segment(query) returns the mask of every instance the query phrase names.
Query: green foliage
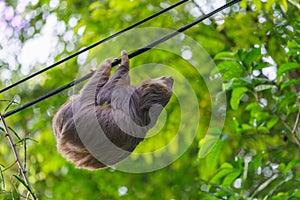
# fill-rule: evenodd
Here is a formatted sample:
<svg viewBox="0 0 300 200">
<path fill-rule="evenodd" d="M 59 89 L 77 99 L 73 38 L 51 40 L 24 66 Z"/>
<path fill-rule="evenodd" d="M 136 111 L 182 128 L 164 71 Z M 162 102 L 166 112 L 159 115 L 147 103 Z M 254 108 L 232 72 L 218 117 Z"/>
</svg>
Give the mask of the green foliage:
<svg viewBox="0 0 300 200">
<path fill-rule="evenodd" d="M 185 35 L 174 39 L 169 43 L 160 44 L 161 49 L 154 49 L 131 60 L 132 69 L 138 71 L 134 75 L 137 82 L 145 77 L 169 74 L 178 77 L 177 85 L 184 83 L 183 78 L 189 82 L 188 87 L 177 87 L 177 96 L 172 98 L 158 124 L 150 134 L 151 136 L 138 146 L 135 153 L 158 152 L 153 156 L 144 156 L 145 164 L 155 166 L 157 159 L 162 157 L 158 151 L 171 143 L 167 150 L 168 155 L 184 152 L 178 159 L 162 169 L 146 173 L 128 173 L 109 168 L 104 170 L 92 172 L 77 169 L 58 154 L 51 126 L 52 117 L 59 107 L 72 95 L 77 93 L 82 84 L 72 90 L 65 91 L 17 114 L 6 119 L 33 188 L 32 193 L 40 199 L 203 199 L 211 200 L 220 199 L 300 199 L 300 130 L 299 125 L 300 111 L 300 21 L 299 2 L 290 0 L 277 1 L 245 0 L 223 14 L 224 20 L 213 19 L 188 30 Z M 65 0 L 55 7 L 47 0 L 39 0 L 36 5 L 29 4 L 21 16 L 31 18 L 19 32 L 6 20 L 8 27 L 14 30 L 5 43 L 0 39 L 0 46 L 18 41 L 22 44 L 49 31 L 42 29 L 50 22 L 48 17 L 52 14 L 65 29 L 62 33 L 54 32 L 55 49 L 48 58 L 48 64 L 65 57 L 78 50 L 102 39 L 177 1 L 118 1 L 114 0 L 92 1 Z M 78 76 L 85 74 L 108 57 L 116 57 L 123 48 L 131 52 L 164 35 L 169 31 L 146 32 L 142 38 L 142 30 L 136 29 L 89 51 L 88 58 L 82 64 L 77 57 L 13 89 L 1 94 L 0 99 L 0 112 L 4 113 L 15 108 L 71 81 Z M 0 126 L 0 199 L 13 199 L 28 198 L 29 188 L 21 177 L 12 151 L 5 137 L 4 130 Z M 199 12 L 203 11 L 203 6 L 191 1 L 140 26 L 175 29 L 194 20 Z M 18 54 L 20 50 L 11 53 L 10 61 L 5 59 L 0 48 L 0 62 L 1 88 L 26 76 Z M 213 100 L 225 95 L 224 106 L 220 106 L 219 115 L 226 115 L 225 122 L 217 122 L 223 129 L 211 127 Z M 211 60 L 187 41 L 187 36 L 202 45 L 215 62 L 217 67 L 212 67 Z M 222 77 L 222 90 L 215 94 L 210 93 L 210 88 L 217 89 L 217 84 L 207 85 L 206 80 L 212 80 Z M 182 110 L 179 99 L 188 97 L 194 91 L 195 99 L 190 100 L 183 106 L 192 107 L 191 111 Z M 29 74 L 47 65 L 37 63 L 27 68 Z M 152 70 L 140 71 L 138 66 L 150 63 L 160 63 L 150 66 Z M 181 57 L 185 51 L 192 53 L 192 59 L 185 59 Z M 19 3 L 4 2 L 15 9 Z M 190 143 L 189 149 L 183 151 L 183 145 Z M 181 116 L 187 119 L 185 124 L 181 124 Z M 11 74 L 10 79 L 5 78 L 8 70 Z M 13 66 L 12 58 L 16 59 L 17 65 Z M 162 66 L 170 66 L 170 70 L 164 70 Z M 198 112 L 192 103 L 197 103 Z M 201 73 L 193 66 L 200 67 Z M 200 119 L 195 120 L 199 113 Z M 68 33 L 72 35 L 68 40 Z"/>
</svg>

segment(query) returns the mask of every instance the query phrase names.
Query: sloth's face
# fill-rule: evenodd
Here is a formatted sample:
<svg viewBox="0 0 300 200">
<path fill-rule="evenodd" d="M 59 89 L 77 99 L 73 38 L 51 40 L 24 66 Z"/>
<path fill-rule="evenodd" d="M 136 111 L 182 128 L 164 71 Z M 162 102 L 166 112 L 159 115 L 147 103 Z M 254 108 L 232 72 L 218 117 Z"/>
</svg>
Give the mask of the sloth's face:
<svg viewBox="0 0 300 200">
<path fill-rule="evenodd" d="M 155 78 L 157 79 L 152 79 L 152 81 L 158 84 L 160 84 L 169 89 L 172 90 L 174 80 L 173 79 L 171 76 L 162 76 L 164 77 Z"/>
<path fill-rule="evenodd" d="M 170 76 L 163 76 L 158 78 L 152 79 L 147 79 L 142 82 L 139 87 L 140 88 L 143 90 L 148 90 L 149 88 L 153 88 L 153 87 L 159 90 L 168 90 L 172 91 L 174 81 L 172 77 Z"/>
<path fill-rule="evenodd" d="M 149 109 L 152 105 L 157 104 L 159 104 L 164 107 L 169 101 L 172 95 L 173 82 L 174 82 L 173 78 L 169 76 L 164 76 L 154 79 L 148 79 L 142 82 L 138 89 L 140 92 L 142 102 L 141 100 L 141 105 L 145 110 Z"/>
</svg>

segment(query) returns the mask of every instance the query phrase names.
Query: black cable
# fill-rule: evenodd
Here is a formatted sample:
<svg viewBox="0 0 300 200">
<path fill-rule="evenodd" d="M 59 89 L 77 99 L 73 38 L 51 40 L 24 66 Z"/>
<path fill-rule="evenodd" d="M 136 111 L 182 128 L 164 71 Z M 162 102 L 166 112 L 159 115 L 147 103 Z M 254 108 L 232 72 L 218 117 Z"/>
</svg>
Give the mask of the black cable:
<svg viewBox="0 0 300 200">
<path fill-rule="evenodd" d="M 242 0 L 234 0 L 230 2 L 229 2 L 217 9 L 209 13 L 202 17 L 187 25 L 182 27 L 175 31 L 159 39 L 132 53 L 127 56 L 130 58 L 132 58 L 145 52 L 151 49 L 161 43 L 171 38 L 188 29 L 208 18 L 224 9 L 229 7 L 241 1 Z M 32 101 L 27 103 L 20 107 L 10 111 L 4 114 L 3 117 L 5 118 L 16 113 L 41 101 L 61 92 L 62 91 L 75 85 L 91 77 L 93 73 L 90 73 L 79 79 L 77 79 L 69 83 L 40 97 Z M 115 66 L 120 63 L 120 60 L 117 60 L 112 63 L 112 67 Z"/>
<path fill-rule="evenodd" d="M 93 44 L 69 56 L 51 65 L 32 74 L 0 90 L 0 93 L 4 92 L 28 80 L 36 76 L 65 62 L 95 47 L 116 37 L 121 34 L 134 28 L 168 11 L 190 0 L 182 0 L 148 17 L 140 21 L 139 21 L 132 25 L 118 32 L 113 34 L 108 37 Z"/>
</svg>

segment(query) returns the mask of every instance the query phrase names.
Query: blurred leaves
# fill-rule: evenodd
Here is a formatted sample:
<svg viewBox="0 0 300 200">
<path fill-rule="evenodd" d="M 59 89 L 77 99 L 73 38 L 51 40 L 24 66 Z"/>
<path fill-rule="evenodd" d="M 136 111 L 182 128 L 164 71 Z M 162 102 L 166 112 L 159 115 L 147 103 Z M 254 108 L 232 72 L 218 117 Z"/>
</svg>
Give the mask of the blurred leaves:
<svg viewBox="0 0 300 200">
<path fill-rule="evenodd" d="M 149 152 L 158 150 L 172 142 L 169 153 L 174 154 L 181 150 L 181 145 L 189 142 L 183 137 L 175 137 L 179 129 L 182 128 L 179 135 L 192 135 L 196 132 L 195 140 L 179 159 L 163 169 L 154 172 L 134 174 L 117 171 L 113 168 L 92 172 L 77 169 L 58 154 L 51 126 L 52 117 L 59 107 L 71 96 L 77 93 L 80 86 L 50 98 L 9 118 L 8 123 L 13 133 L 18 148 L 27 167 L 30 181 L 39 198 L 44 199 L 278 199 L 300 199 L 299 182 L 300 148 L 296 143 L 300 141 L 299 124 L 297 117 L 300 107 L 299 103 L 300 87 L 300 15 L 298 2 L 286 0 L 274 1 L 249 0 L 241 2 L 227 11 L 188 30 L 185 34 L 172 41 L 172 49 L 176 54 L 157 49 L 150 51 L 131 60 L 132 68 L 149 63 L 159 63 L 163 65 L 170 66 L 186 78 L 197 96 L 196 100 L 200 109 L 199 113 L 184 112 L 179 105 L 178 99 L 174 97 L 166 108 L 167 114 L 165 125 L 160 129 L 158 135 L 154 133 L 137 147 L 137 152 Z M 12 30 L 12 34 L 1 40 L 0 47 L 0 64 L 1 88 L 45 66 L 46 64 L 36 64 L 27 69 L 11 60 L 18 61 L 19 50 L 8 55 L 10 49 L 2 49 L 9 43 L 21 48 L 26 42 L 45 33 L 44 27 L 54 15 L 60 25 L 62 32 L 55 28 L 53 42 L 56 46 L 50 56 L 48 64 L 61 59 L 80 49 L 100 40 L 159 10 L 177 1 L 84 1 L 74 0 L 60 1 L 57 7 L 53 6 L 54 0 L 42 0 L 28 4 L 21 17 L 30 19 L 19 32 L 13 28 L 11 21 L 5 19 L 6 27 Z M 71 81 L 80 74 L 86 74 L 92 68 L 96 68 L 106 57 L 117 57 L 122 49 L 132 51 L 151 42 L 153 36 L 150 31 L 143 37 L 137 36 L 139 32 L 137 28 L 125 40 L 117 39 L 104 44 L 89 51 L 87 60 L 80 62 L 79 58 L 73 59 L 24 84 L 0 95 L 0 108 L 2 112 L 13 109 Z M 27 186 L 22 183 L 13 155 L 4 135 L 0 133 L 0 199 L 21 199 Z M 209 8 L 213 8 L 213 1 L 206 5 L 192 1 L 140 26 L 175 29 L 192 21 Z M 211 128 L 212 108 L 212 99 L 216 97 L 209 93 L 205 80 L 214 80 L 222 77 L 222 89 L 217 96 L 226 94 L 223 104 L 218 110 L 218 114 L 226 116 L 224 126 L 220 120 L 218 127 L 223 126 L 223 130 Z M 198 52 L 185 40 L 188 35 L 206 50 L 217 66 L 210 67 L 210 58 Z M 152 72 L 139 72 L 135 76 L 142 79 L 148 73 L 155 76 L 163 73 L 160 66 L 154 66 Z M 179 97 L 186 97 L 191 92 L 182 86 L 178 91 Z M 155 156 L 162 156 L 158 153 L 153 157 L 145 157 L 147 164 L 155 164 Z M 17 2 L 5 1 L 5 5 L 17 9 Z M 192 59 L 182 59 L 183 52 L 191 52 Z M 181 127 L 180 115 L 190 120 Z M 190 115 L 200 114 L 200 121 L 196 123 Z M 204 73 L 200 74 L 192 65 L 201 67 Z M 195 124 L 199 129 L 191 128 L 190 124 Z M 158 33 L 155 38 L 163 36 Z M 187 102 L 188 106 L 195 102 Z"/>
</svg>

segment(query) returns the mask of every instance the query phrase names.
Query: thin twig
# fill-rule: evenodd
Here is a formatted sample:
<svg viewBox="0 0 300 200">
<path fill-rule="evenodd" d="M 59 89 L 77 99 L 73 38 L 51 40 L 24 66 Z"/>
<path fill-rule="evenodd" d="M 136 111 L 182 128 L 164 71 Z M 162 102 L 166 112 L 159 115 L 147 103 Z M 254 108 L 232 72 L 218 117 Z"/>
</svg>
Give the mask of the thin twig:
<svg viewBox="0 0 300 200">
<path fill-rule="evenodd" d="M 259 185 L 259 186 L 252 194 L 250 198 L 252 198 L 250 199 L 254 198 L 257 194 L 258 193 L 263 190 L 268 186 L 269 186 L 269 184 L 275 180 L 278 176 L 278 174 L 274 174 L 271 178 L 267 179 L 266 181 Z"/>
<path fill-rule="evenodd" d="M 17 162 L 18 161 L 15 161 L 7 167 L 6 167 L 1 171 L 4 172 L 8 170 L 14 166 Z"/>
<path fill-rule="evenodd" d="M 0 187 L 1 190 L 5 190 L 5 182 L 2 168 L 2 165 L 0 165 L 0 176 L 2 181 L 1 182 L 1 189 Z"/>
<path fill-rule="evenodd" d="M 295 141 L 300 148 L 300 141 L 296 134 L 297 128 L 299 122 L 300 114 L 300 109 L 299 109 L 296 119 L 295 123 L 291 132 L 292 135 Z"/>
<path fill-rule="evenodd" d="M 277 113 L 272 111 L 272 113 L 276 115 L 278 118 L 288 130 L 289 131 L 290 131 L 293 138 L 298 146 L 299 148 L 300 146 L 300 140 L 298 138 L 295 133 L 297 125 L 299 121 L 299 112 L 295 122 L 295 124 L 293 129 L 291 129 L 290 125 L 286 123 L 284 119 L 282 119 L 282 117 L 278 114 Z M 294 130 L 295 128 L 295 132 Z M 300 110 L 299 111 L 300 113 Z"/>
<path fill-rule="evenodd" d="M 9 130 L 5 120 L 2 114 L 0 112 L 0 116 L 6 135 L 4 136 L 6 136 L 10 144 L 14 154 L 20 170 L 24 180 L 28 187 L 30 191 L 29 191 L 33 198 L 36 199 L 35 194 L 34 196 L 33 191 L 31 185 L 27 176 L 27 173 L 24 168 L 21 161 L 18 153 L 16 149 L 16 145 L 14 144 L 13 139 L 10 133 L 9 134 Z"/>
</svg>

